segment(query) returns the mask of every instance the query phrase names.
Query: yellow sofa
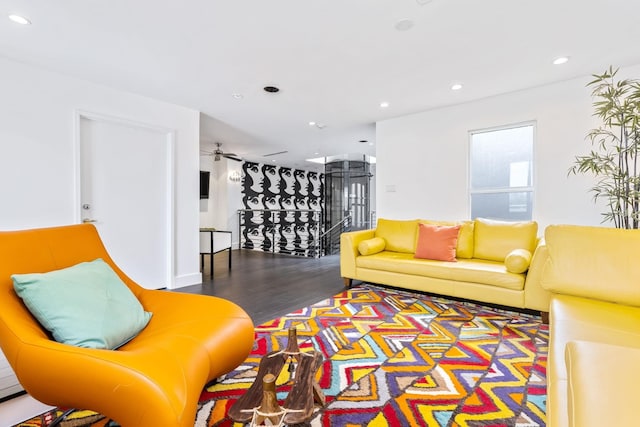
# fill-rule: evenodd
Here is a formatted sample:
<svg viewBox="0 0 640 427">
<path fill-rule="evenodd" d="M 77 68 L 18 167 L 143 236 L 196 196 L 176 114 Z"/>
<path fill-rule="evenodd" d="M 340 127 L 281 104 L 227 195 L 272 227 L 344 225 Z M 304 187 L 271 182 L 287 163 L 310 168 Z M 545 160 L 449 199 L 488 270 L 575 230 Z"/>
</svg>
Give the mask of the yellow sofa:
<svg viewBox="0 0 640 427">
<path fill-rule="evenodd" d="M 550 304 L 550 335 L 547 374 L 547 426 L 554 427 L 632 426 L 640 424 L 640 413 L 633 402 L 640 379 L 640 283 L 640 230 L 625 230 L 598 227 L 555 225 L 544 230 L 549 257 L 542 275 L 542 286 L 552 292 Z"/>
<path fill-rule="evenodd" d="M 550 293 L 540 286 L 540 274 L 546 258 L 546 248 L 543 241 L 537 238 L 537 224 L 533 222 L 502 222 L 478 219 L 472 221 L 454 222 L 423 220 L 391 220 L 380 218 L 375 229 L 347 232 L 341 235 L 340 263 L 341 273 L 346 286 L 351 286 L 352 279 L 514 307 L 542 311 L 546 317 Z M 415 258 L 419 223 L 435 225 L 460 225 L 456 250 L 456 262 Z M 524 267 L 521 258 L 515 270 L 508 261 L 518 260 L 511 255 L 522 250 L 531 256 Z"/>
<path fill-rule="evenodd" d="M 199 398 L 205 384 L 237 367 L 251 351 L 254 339 L 253 323 L 247 313 L 232 302 L 214 297 L 142 288 L 125 275 L 111 259 L 93 225 L 77 225 L 19 231 L 0 231 L 0 345 L 23 388 L 37 400 L 55 406 L 94 410 L 116 421 L 124 427 L 193 427 Z M 11 275 L 26 273 L 42 273 L 62 269 L 99 258 L 103 259 L 127 286 L 146 311 L 153 313 L 151 319 L 139 334 L 116 350 L 79 347 L 54 341 L 49 334 L 30 313 L 14 290 Z"/>
</svg>

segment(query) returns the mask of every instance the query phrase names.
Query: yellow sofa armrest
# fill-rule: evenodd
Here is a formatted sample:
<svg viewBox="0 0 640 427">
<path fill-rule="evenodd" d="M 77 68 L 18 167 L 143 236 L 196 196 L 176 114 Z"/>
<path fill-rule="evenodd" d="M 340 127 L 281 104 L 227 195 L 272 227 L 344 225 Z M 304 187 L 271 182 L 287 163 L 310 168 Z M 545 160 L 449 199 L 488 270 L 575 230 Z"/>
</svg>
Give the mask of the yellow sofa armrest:
<svg viewBox="0 0 640 427">
<path fill-rule="evenodd" d="M 569 426 L 576 427 L 625 426 L 638 425 L 638 411 L 634 404 L 630 403 L 630 396 L 634 396 L 640 379 L 640 372 L 637 368 L 637 362 L 640 358 L 640 349 L 583 341 L 570 341 L 565 348 L 565 361 L 567 368 L 568 408 Z"/>
<path fill-rule="evenodd" d="M 544 312 L 548 312 L 551 293 L 542 287 L 542 277 L 545 265 L 548 258 L 548 250 L 544 238 L 539 240 L 538 244 L 533 254 L 525 280 L 524 301 L 525 308 Z"/>
<path fill-rule="evenodd" d="M 369 229 L 367 230 L 362 230 L 342 233 L 340 237 L 340 266 L 341 276 L 346 279 L 352 279 L 356 278 L 356 259 L 359 255 L 358 248 L 359 243 L 365 240 L 373 238 L 375 233 L 375 229 Z"/>
</svg>

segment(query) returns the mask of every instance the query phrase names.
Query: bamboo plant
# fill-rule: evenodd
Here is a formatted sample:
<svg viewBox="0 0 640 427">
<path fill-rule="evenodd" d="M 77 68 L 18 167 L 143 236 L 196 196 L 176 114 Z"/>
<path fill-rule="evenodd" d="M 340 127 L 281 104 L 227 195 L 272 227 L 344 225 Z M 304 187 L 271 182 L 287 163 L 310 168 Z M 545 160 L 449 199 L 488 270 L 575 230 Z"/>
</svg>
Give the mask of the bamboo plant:
<svg viewBox="0 0 640 427">
<path fill-rule="evenodd" d="M 594 80 L 586 85 L 592 88 L 594 115 L 601 120 L 600 126 L 589 131 L 587 138 L 591 143 L 591 150 L 589 154 L 575 157 L 574 165 L 569 169 L 569 174 L 593 174 L 597 179 L 595 184 L 590 190 L 594 196 L 594 202 L 600 199 L 606 201 L 607 211 L 603 213 L 603 222 L 612 222 L 616 228 L 638 229 L 640 225 L 640 166 L 639 162 L 640 148 L 640 81 L 628 79 L 616 79 L 617 69 L 610 68 L 602 74 L 593 74 Z"/>
</svg>

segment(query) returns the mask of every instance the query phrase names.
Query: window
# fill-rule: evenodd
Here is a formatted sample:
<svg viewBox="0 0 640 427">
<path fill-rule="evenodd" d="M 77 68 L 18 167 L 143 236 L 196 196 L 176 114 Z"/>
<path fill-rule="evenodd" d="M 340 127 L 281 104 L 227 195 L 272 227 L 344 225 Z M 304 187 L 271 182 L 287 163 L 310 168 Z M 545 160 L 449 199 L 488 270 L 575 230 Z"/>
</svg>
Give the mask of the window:
<svg viewBox="0 0 640 427">
<path fill-rule="evenodd" d="M 533 183 L 532 185 L 534 123 L 502 128 L 476 131 L 470 133 L 470 192 L 471 218 L 481 217 L 508 220 L 530 220 L 532 216 Z"/>
</svg>

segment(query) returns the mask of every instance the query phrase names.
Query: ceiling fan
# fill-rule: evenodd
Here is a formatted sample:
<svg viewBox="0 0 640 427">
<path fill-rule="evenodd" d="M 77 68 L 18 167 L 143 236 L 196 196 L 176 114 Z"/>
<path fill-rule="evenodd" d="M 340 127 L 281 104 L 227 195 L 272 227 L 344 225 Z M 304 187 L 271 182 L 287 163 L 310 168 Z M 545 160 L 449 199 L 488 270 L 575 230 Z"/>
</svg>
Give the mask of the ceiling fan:
<svg viewBox="0 0 640 427">
<path fill-rule="evenodd" d="M 215 142 L 216 149 L 212 152 L 207 152 L 204 154 L 214 156 L 214 161 L 219 161 L 223 157 L 232 160 L 240 162 L 243 160 L 239 158 L 238 158 L 236 154 L 232 153 L 226 153 L 222 151 L 221 147 L 222 143 L 218 142 Z"/>
</svg>

